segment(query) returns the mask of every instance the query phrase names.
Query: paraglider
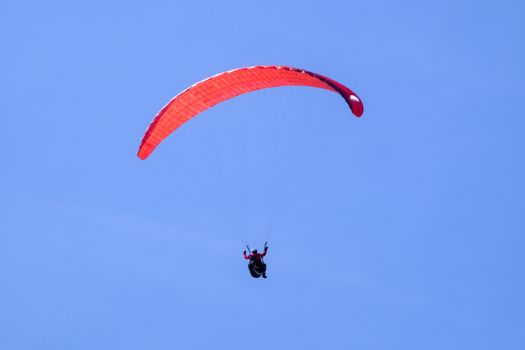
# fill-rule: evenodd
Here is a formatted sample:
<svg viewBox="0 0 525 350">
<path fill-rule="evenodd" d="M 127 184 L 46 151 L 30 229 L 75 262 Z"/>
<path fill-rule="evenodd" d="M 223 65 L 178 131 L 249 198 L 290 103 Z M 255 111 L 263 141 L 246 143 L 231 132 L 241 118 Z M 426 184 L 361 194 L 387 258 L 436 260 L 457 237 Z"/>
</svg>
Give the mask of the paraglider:
<svg viewBox="0 0 525 350">
<path fill-rule="evenodd" d="M 363 114 L 364 108 L 360 98 L 351 90 L 342 84 L 325 76 L 305 70 L 286 66 L 253 66 L 223 72 L 196 83 L 180 93 L 165 105 L 155 117 L 147 129 L 141 141 L 137 156 L 144 161 L 165 138 L 192 118 L 211 107 L 224 101 L 240 95 L 262 89 L 284 86 L 305 86 L 324 89 L 337 93 L 345 100 L 354 115 L 359 117 Z M 263 259 L 269 249 L 265 243 L 264 251 L 260 254 L 254 249 L 248 256 L 244 250 L 244 258 L 251 261 L 248 266 L 251 275 L 255 278 L 261 277 L 266 278 L 266 266 Z"/>
<path fill-rule="evenodd" d="M 263 253 L 258 253 L 257 249 L 253 249 L 249 255 L 246 254 L 246 249 L 243 253 L 244 259 L 249 260 L 248 268 L 252 277 L 257 278 L 262 277 L 267 279 L 266 270 L 266 265 L 263 259 L 264 256 L 266 256 L 268 249 L 267 243 L 265 243 Z"/>
</svg>

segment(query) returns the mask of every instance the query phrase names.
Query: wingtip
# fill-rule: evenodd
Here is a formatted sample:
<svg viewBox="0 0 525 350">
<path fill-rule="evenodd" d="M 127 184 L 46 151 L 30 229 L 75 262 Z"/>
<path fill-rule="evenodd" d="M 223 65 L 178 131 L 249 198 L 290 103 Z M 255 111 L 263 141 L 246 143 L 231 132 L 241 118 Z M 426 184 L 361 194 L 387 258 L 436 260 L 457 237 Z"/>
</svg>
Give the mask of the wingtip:
<svg viewBox="0 0 525 350">
<path fill-rule="evenodd" d="M 348 103 L 353 113 L 356 117 L 360 117 L 362 116 L 364 112 L 364 108 L 363 104 L 361 100 L 357 95 L 353 94 L 351 94 L 348 99 Z"/>
<path fill-rule="evenodd" d="M 138 153 L 137 151 L 137 157 L 142 160 L 144 160 L 148 158 L 149 154 L 142 149 L 139 149 Z"/>
</svg>

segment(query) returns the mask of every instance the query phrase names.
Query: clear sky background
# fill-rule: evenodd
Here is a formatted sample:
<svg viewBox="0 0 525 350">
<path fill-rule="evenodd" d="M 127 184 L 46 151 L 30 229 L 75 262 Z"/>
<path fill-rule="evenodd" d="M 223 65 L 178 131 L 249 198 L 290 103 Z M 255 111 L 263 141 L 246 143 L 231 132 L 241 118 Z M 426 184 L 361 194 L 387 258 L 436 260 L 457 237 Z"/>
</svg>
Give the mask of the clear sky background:
<svg viewBox="0 0 525 350">
<path fill-rule="evenodd" d="M 0 349 L 7 349 L 350 349 L 522 349 L 525 342 L 525 218 L 524 93 L 525 73 L 525 6 L 522 1 L 22 1 L 6 0 L 0 4 L 0 115 L 2 123 L 0 189 Z M 141 136 L 159 109 L 177 93 L 212 74 L 242 66 L 278 64 L 299 67 L 329 76 L 353 88 L 365 103 L 365 115 L 357 120 L 340 97 L 325 90 L 296 87 L 272 89 L 242 96 L 208 110 L 172 135 L 144 162 L 135 157 Z M 245 243 L 260 247 L 269 237 L 268 280 L 251 279 L 241 255 Z"/>
</svg>

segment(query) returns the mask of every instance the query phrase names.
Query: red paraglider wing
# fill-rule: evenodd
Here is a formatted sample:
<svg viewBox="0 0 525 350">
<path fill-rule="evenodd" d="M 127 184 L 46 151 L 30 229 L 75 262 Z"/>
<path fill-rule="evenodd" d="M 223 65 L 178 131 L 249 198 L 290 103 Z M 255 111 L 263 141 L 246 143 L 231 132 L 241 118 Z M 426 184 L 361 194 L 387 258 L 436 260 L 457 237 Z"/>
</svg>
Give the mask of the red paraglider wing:
<svg viewBox="0 0 525 350">
<path fill-rule="evenodd" d="M 345 86 L 327 77 L 308 71 L 290 67 L 280 66 L 252 66 L 254 67 L 241 68 L 218 74 L 193 85 L 175 97 L 160 111 L 149 126 L 141 142 L 138 153 L 139 159 L 146 159 L 157 146 L 170 134 L 187 121 L 201 112 L 221 102 L 239 95 L 261 89 L 283 86 L 307 86 L 326 89 L 340 94 L 345 100 L 354 114 L 359 118 L 363 113 L 364 107 L 359 97 L 351 90 Z"/>
</svg>

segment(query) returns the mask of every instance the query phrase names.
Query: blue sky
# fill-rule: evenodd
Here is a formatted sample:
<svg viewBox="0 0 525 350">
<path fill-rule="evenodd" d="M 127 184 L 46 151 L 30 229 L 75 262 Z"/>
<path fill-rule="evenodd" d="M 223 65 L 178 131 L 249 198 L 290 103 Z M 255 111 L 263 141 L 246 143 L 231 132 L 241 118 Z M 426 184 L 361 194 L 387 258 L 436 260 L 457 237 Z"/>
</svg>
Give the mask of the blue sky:
<svg viewBox="0 0 525 350">
<path fill-rule="evenodd" d="M 2 170 L 0 174 L 0 348 L 5 349 L 253 349 L 522 349 L 524 340 L 525 156 L 523 108 L 525 7 L 520 1 L 302 1 L 194 1 L 77 1 L 7 1 L 0 7 L 1 66 Z M 355 90 L 365 103 L 365 116 L 356 120 L 338 95 L 317 89 L 295 87 L 265 90 L 236 98 L 206 111 L 169 137 L 146 162 L 135 157 L 140 138 L 157 111 L 177 93 L 205 77 L 228 69 L 261 64 L 291 65 L 328 75 Z M 268 280 L 252 280 L 241 257 L 244 243 L 260 246 L 269 237 Z"/>
</svg>

